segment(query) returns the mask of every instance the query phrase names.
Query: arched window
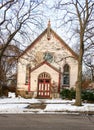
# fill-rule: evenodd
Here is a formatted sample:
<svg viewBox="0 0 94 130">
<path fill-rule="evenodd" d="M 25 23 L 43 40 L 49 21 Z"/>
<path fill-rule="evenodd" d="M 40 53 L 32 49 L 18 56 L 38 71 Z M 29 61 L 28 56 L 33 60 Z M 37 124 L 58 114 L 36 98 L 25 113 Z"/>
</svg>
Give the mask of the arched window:
<svg viewBox="0 0 94 130">
<path fill-rule="evenodd" d="M 29 78 L 29 74 L 30 64 L 27 64 L 26 67 L 26 84 L 28 84 Z"/>
<path fill-rule="evenodd" d="M 67 64 L 66 63 L 63 69 L 63 85 L 65 86 L 69 86 L 70 73 L 69 72 L 69 65 Z"/>
<path fill-rule="evenodd" d="M 44 72 L 40 74 L 38 78 L 39 79 L 50 79 L 50 75 L 48 73 Z"/>
</svg>

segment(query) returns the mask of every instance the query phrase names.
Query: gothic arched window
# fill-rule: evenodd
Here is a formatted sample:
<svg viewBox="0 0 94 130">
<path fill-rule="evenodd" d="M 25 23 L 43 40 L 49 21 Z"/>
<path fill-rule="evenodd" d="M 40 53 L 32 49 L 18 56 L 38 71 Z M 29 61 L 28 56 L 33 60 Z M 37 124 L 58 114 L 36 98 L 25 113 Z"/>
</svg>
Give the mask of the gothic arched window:
<svg viewBox="0 0 94 130">
<path fill-rule="evenodd" d="M 63 85 L 65 86 L 69 86 L 69 81 L 70 77 L 69 66 L 68 64 L 65 64 L 63 70 Z"/>
<path fill-rule="evenodd" d="M 29 78 L 29 76 L 30 64 L 27 64 L 26 67 L 26 84 L 28 84 Z"/>
</svg>

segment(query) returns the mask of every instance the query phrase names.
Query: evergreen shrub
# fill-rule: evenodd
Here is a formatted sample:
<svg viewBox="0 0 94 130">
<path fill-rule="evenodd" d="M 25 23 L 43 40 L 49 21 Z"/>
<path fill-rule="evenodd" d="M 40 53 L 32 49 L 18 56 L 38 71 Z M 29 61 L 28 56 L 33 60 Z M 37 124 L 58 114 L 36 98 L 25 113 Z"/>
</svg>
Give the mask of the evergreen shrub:
<svg viewBox="0 0 94 130">
<path fill-rule="evenodd" d="M 72 88 L 73 89 L 69 89 L 63 88 L 63 89 L 60 94 L 62 99 L 69 99 L 70 100 L 75 99 L 76 93 L 76 91 Z M 88 102 L 94 102 L 94 90 L 82 90 L 81 96 L 83 102 L 84 101 L 86 100 Z"/>
<path fill-rule="evenodd" d="M 82 93 L 82 100 L 93 101 L 94 103 L 94 90 L 83 90 Z"/>
<path fill-rule="evenodd" d="M 63 99 L 67 99 L 72 100 L 70 99 L 75 99 L 75 91 L 72 87 L 72 89 L 68 89 L 64 88 L 61 92 L 60 94 L 62 98 Z"/>
</svg>

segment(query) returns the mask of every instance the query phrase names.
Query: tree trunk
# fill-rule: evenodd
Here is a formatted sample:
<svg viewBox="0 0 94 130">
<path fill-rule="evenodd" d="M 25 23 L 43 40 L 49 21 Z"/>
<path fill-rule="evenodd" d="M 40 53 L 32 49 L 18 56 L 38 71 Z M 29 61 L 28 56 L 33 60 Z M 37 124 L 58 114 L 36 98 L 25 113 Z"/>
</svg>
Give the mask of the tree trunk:
<svg viewBox="0 0 94 130">
<path fill-rule="evenodd" d="M 84 35 L 81 31 L 80 36 L 80 49 L 78 63 L 78 74 L 76 88 L 76 98 L 75 105 L 77 106 L 81 106 L 82 105 L 81 96 L 82 80 L 82 66 L 83 56 L 84 50 L 84 46 L 83 39 Z"/>
<path fill-rule="evenodd" d="M 77 106 L 81 106 L 82 105 L 81 98 L 81 92 L 82 78 L 82 67 L 81 60 L 81 56 L 79 56 L 80 63 L 79 61 L 78 66 L 78 79 L 77 77 L 78 80 L 76 86 L 76 100 L 75 105 Z"/>
</svg>

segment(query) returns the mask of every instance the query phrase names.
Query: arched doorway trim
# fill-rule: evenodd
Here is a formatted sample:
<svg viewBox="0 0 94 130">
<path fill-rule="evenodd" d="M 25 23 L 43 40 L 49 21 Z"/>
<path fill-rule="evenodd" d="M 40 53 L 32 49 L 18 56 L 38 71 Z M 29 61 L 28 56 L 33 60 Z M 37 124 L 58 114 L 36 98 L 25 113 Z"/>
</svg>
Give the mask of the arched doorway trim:
<svg viewBox="0 0 94 130">
<path fill-rule="evenodd" d="M 43 98 L 49 98 L 50 96 L 50 91 L 51 79 L 50 74 L 46 72 L 42 72 L 44 73 L 39 74 L 38 79 L 38 97 Z"/>
</svg>

